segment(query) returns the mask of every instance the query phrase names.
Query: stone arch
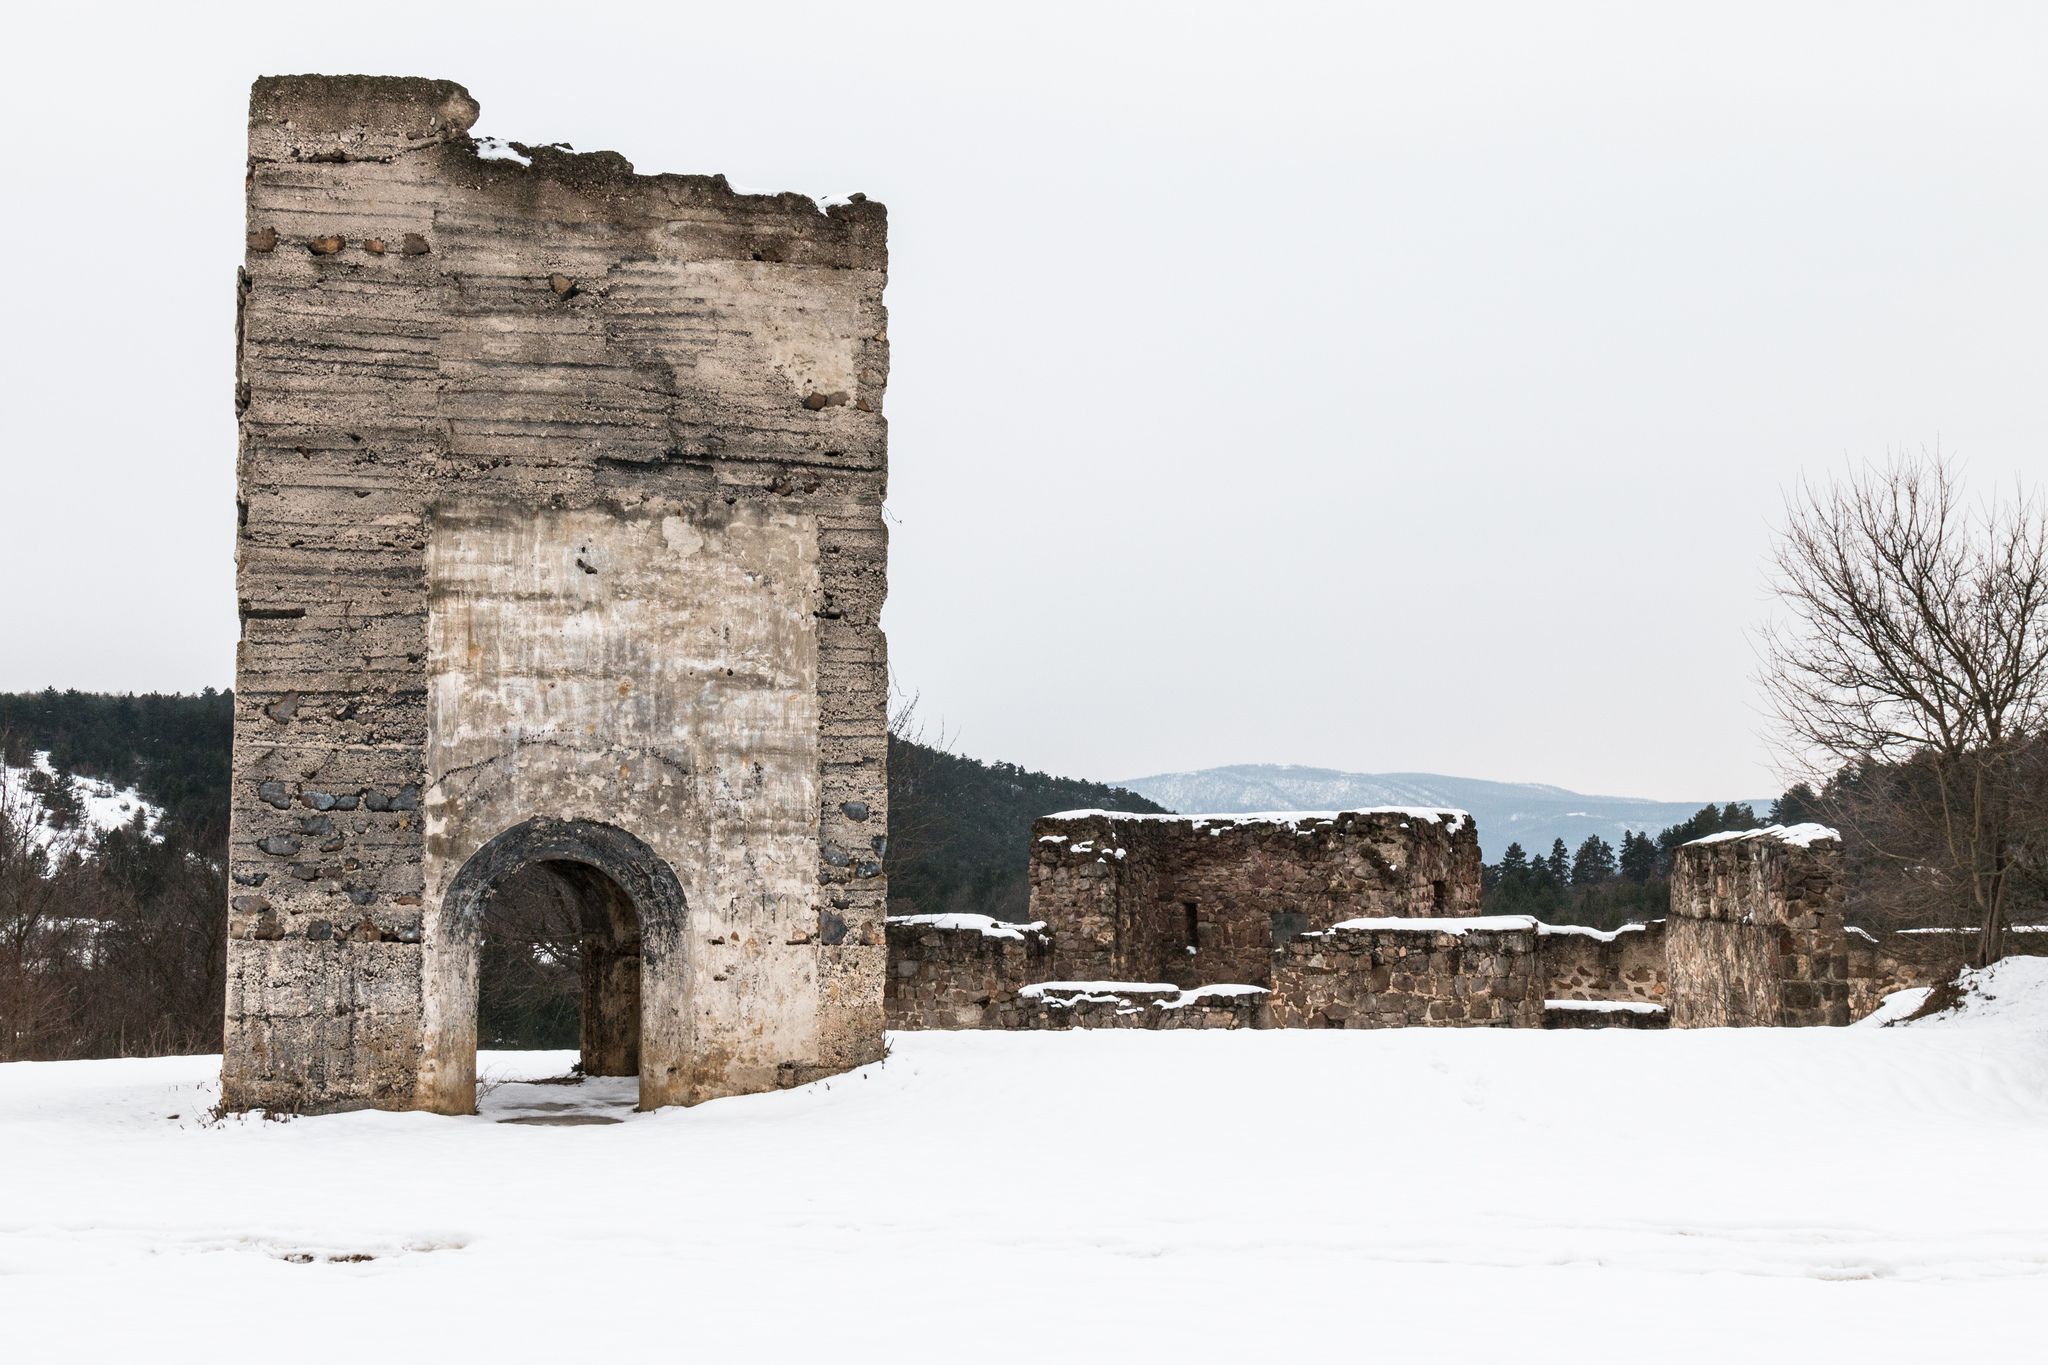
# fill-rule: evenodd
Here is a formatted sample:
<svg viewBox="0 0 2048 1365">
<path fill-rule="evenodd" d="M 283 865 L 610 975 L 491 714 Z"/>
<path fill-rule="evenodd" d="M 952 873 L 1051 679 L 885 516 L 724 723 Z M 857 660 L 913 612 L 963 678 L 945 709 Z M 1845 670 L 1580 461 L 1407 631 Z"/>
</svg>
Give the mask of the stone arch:
<svg viewBox="0 0 2048 1365">
<path fill-rule="evenodd" d="M 680 882 L 666 861 L 630 832 L 600 822 L 533 817 L 498 833 L 461 864 L 443 897 L 432 952 L 439 961 L 439 1014 L 451 1026 L 429 1031 L 430 1056 L 422 1074 L 432 1077 L 428 1107 L 458 1114 L 473 1110 L 476 1071 L 478 972 L 486 904 L 493 890 L 518 877 L 540 873 L 557 881 L 576 906 L 595 952 L 585 961 L 582 1042 L 586 1068 L 594 1074 L 639 1074 L 642 1108 L 672 1101 L 673 1079 L 684 1070 L 675 1021 L 687 1018 L 686 901 Z"/>
</svg>

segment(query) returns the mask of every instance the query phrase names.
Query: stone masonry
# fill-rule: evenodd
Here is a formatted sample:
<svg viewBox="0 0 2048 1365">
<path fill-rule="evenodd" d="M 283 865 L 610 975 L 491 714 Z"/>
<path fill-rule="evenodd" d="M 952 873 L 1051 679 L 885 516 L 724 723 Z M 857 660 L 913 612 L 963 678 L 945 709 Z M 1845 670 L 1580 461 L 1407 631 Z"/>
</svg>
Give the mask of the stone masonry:
<svg viewBox="0 0 2048 1365">
<path fill-rule="evenodd" d="M 1667 936 L 1670 1015 L 1675 1027 L 1846 1025 L 1851 1019 L 1849 943 L 1845 925 L 1842 845 L 1834 831 L 1815 824 L 1707 836 L 1677 849 L 1671 886 L 1672 906 Z"/>
<path fill-rule="evenodd" d="M 1482 1026 L 1536 1028 L 1543 1026 L 1543 978 L 1538 959 L 1539 924 L 1525 916 L 1493 916 L 1432 922 L 1422 919 L 1358 919 L 1296 937 L 1276 953 L 1267 1023 L 1273 1027 L 1364 1028 L 1414 1026 Z"/>
<path fill-rule="evenodd" d="M 1911 928 L 1878 936 L 1851 925 L 1847 931 L 1848 967 L 1851 1019 L 1859 1019 L 1875 1010 L 1889 993 L 1916 987 L 1929 987 L 1952 979 L 1958 970 L 1974 960 L 1977 929 Z M 2040 925 L 2011 925 L 2003 946 L 2007 956 L 2048 956 L 2048 926 Z"/>
<path fill-rule="evenodd" d="M 1668 921 L 1658 920 L 1608 931 L 1565 925 L 1542 925 L 1540 950 L 1545 979 L 1543 989 L 1546 999 L 1587 1002 L 1616 1001 L 1666 1006 L 1669 988 L 1666 947 Z"/>
<path fill-rule="evenodd" d="M 883 1041 L 886 654 L 878 622 L 885 590 L 885 214 L 881 204 L 735 193 L 720 176 L 640 175 L 619 154 L 473 140 L 478 106 L 459 85 L 432 80 L 309 76 L 258 80 L 250 107 L 246 250 L 238 291 L 238 649 L 224 1098 L 231 1107 L 473 1109 L 481 909 L 508 878 L 551 877 L 584 915 L 587 1066 L 639 1074 L 642 1106 L 690 1102 L 801 1081 L 879 1059 Z"/>
<path fill-rule="evenodd" d="M 1209 983 L 1269 984 L 1274 950 L 1299 934 L 1363 915 L 1414 917 L 1467 916 L 1478 913 L 1481 890 L 1480 850 L 1473 822 L 1463 812 L 1387 808 L 1338 813 L 1185 817 L 1090 811 L 1046 817 L 1033 826 L 1030 915 L 1053 930 L 1055 974 L 1062 979 L 1148 981 L 1194 986 Z"/>
<path fill-rule="evenodd" d="M 1051 938 L 1040 924 L 1007 924 L 982 915 L 964 913 L 893 917 L 886 924 L 890 968 L 885 991 L 886 1024 L 893 1029 L 956 1029 L 994 1026 L 1002 1008 L 1028 986 L 1048 979 L 1051 966 Z"/>
</svg>

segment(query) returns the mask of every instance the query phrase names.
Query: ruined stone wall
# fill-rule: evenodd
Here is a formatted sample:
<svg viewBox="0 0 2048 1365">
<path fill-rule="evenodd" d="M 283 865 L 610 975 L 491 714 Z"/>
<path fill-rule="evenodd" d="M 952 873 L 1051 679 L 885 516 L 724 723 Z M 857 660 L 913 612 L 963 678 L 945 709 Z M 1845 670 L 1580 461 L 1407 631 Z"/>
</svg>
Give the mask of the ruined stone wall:
<svg viewBox="0 0 2048 1365">
<path fill-rule="evenodd" d="M 1054 982 L 1039 983 L 997 1004 L 991 1026 L 1011 1030 L 1054 1030 L 1110 1028 L 1162 1031 L 1189 1029 L 1242 1029 L 1264 1027 L 1264 1007 L 1268 992 L 1261 988 L 1234 986 L 1182 989 L 1162 983 L 1095 982 Z"/>
<path fill-rule="evenodd" d="M 1650 1030 L 1669 1027 L 1669 1011 L 1662 1006 L 1633 1001 L 1587 1001 L 1553 998 L 1545 1002 L 1543 1010 L 1543 1027 L 1548 1030 L 1621 1029 Z"/>
<path fill-rule="evenodd" d="M 975 913 L 892 917 L 887 922 L 889 966 L 885 995 L 887 1027 L 901 1030 L 999 1027 L 998 1013 L 1015 1002 L 1020 989 L 1046 979 L 1051 972 L 1051 938 L 1037 925 L 1010 925 Z"/>
<path fill-rule="evenodd" d="M 1659 920 L 1606 932 L 1572 926 L 1542 925 L 1539 945 L 1543 977 L 1543 993 L 1547 1000 L 1592 1001 L 1630 1001 L 1661 1006 L 1667 1003 L 1666 921 Z M 1592 1026 L 1585 1021 L 1574 1021 L 1573 1026 Z"/>
<path fill-rule="evenodd" d="M 1266 1016 L 1271 1027 L 1365 1028 L 1413 1026 L 1542 1027 L 1544 1007 L 1537 921 L 1521 916 L 1494 916 L 1431 924 L 1426 920 L 1368 919 L 1297 937 L 1276 954 Z"/>
<path fill-rule="evenodd" d="M 1031 918 L 1046 922 L 1054 935 L 1056 973 L 1063 978 L 1155 981 L 1187 986 L 1226 981 L 1263 986 L 1270 979 L 1273 948 L 1298 933 L 1359 916 L 1456 916 L 1477 914 L 1480 897 L 1480 853 L 1474 825 L 1463 813 L 1386 809 L 1316 815 L 1187 817 L 1086 812 L 1043 818 L 1033 827 Z"/>
<path fill-rule="evenodd" d="M 1844 1025 L 1850 1021 L 1850 949 L 1843 919 L 1844 891 L 1841 844 L 1832 830 L 1806 825 L 1713 836 L 1680 847 L 1675 857 L 1667 947 L 1671 1020 L 1675 1027 Z"/>
<path fill-rule="evenodd" d="M 685 1102 L 801 1080 L 880 1057 L 884 963 L 885 646 L 877 624 L 885 587 L 885 216 L 880 204 L 735 194 L 720 176 L 638 176 L 621 156 L 537 146 L 486 158 L 469 135 L 478 107 L 458 85 L 428 80 L 293 77 L 259 80 L 252 94 L 246 249 L 237 320 L 239 643 L 225 1092 L 229 1105 L 468 1109 L 473 1101 L 475 930 L 443 906 L 458 871 L 488 840 L 537 815 L 619 825 L 672 867 L 688 908 L 681 938 L 644 960 L 642 1103 Z"/>
<path fill-rule="evenodd" d="M 1909 929 L 1877 936 L 1851 925 L 1846 934 L 1851 1020 L 1859 1019 L 1875 1010 L 1889 993 L 1910 988 L 1927 987 L 1953 978 L 1958 970 L 1974 960 L 1978 930 L 1929 928 Z M 2006 956 L 2048 956 L 2048 925 L 2013 925 L 2005 939 Z"/>
</svg>

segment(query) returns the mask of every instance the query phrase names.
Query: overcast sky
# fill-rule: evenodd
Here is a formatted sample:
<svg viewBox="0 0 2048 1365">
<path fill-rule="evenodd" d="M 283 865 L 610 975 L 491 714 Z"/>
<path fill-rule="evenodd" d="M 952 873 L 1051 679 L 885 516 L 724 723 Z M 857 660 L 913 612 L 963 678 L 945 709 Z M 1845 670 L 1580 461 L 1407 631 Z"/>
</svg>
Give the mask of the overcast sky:
<svg viewBox="0 0 2048 1365">
<path fill-rule="evenodd" d="M 723 172 L 744 188 L 867 193 L 891 208 L 891 648 L 897 678 L 967 754 L 1104 779 L 1241 761 L 1441 772 L 1680 800 L 1776 790 L 1749 637 L 1769 608 L 1762 563 L 1789 482 L 1939 441 L 1988 484 L 2048 467 L 2048 7 L 2032 4 L 1149 6 L 694 5 L 266 6 L 32 6 L 9 19 L 5 480 L 0 490 L 0 688 L 191 689 L 233 681 L 232 319 L 248 82 L 259 73 L 364 71 L 458 79 L 482 102 L 480 133 L 622 151 L 642 171 Z"/>
</svg>

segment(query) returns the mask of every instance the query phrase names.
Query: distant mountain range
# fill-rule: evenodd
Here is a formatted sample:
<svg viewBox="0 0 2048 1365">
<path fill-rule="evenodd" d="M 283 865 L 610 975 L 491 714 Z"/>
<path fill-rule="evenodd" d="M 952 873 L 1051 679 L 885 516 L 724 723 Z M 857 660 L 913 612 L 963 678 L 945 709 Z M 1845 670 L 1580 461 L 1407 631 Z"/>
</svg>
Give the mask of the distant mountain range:
<svg viewBox="0 0 2048 1365">
<path fill-rule="evenodd" d="M 1593 833 L 1618 846 L 1626 829 L 1654 834 L 1693 815 L 1707 800 L 1676 802 L 1582 794 L 1551 785 L 1497 782 L 1424 773 L 1365 774 L 1290 765 L 1251 764 L 1139 777 L 1117 783 L 1170 809 L 1191 814 L 1292 810 L 1333 810 L 1382 805 L 1441 806 L 1466 810 L 1474 817 L 1485 858 L 1493 862 L 1512 841 L 1533 853 L 1544 852 L 1560 837 L 1572 849 Z M 1760 817 L 1766 814 L 1771 799 L 1733 798 L 1751 801 Z"/>
</svg>

